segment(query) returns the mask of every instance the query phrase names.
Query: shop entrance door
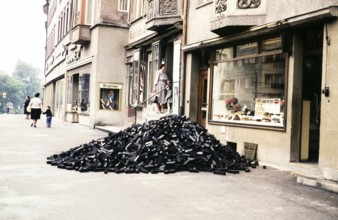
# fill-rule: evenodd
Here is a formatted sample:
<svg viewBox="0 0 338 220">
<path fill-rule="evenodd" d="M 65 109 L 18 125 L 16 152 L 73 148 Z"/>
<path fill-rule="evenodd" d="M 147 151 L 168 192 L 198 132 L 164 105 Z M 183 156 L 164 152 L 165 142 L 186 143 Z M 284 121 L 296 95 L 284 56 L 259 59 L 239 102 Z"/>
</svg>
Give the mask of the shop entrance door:
<svg viewBox="0 0 338 220">
<path fill-rule="evenodd" d="M 208 73 L 207 69 L 201 69 L 200 71 L 198 89 L 198 99 L 197 118 L 197 122 L 204 127 L 206 127 L 207 111 L 207 93 L 208 77 Z"/>
<path fill-rule="evenodd" d="M 322 42 L 323 37 L 322 28 L 307 30 L 304 41 L 305 43 L 304 47 L 303 66 L 303 83 L 302 93 L 303 101 L 302 110 L 301 143 L 301 154 L 300 160 L 306 162 L 313 162 L 317 163 L 319 154 L 320 120 L 321 92 L 322 60 Z M 307 44 L 307 42 L 311 42 L 311 44 Z"/>
</svg>

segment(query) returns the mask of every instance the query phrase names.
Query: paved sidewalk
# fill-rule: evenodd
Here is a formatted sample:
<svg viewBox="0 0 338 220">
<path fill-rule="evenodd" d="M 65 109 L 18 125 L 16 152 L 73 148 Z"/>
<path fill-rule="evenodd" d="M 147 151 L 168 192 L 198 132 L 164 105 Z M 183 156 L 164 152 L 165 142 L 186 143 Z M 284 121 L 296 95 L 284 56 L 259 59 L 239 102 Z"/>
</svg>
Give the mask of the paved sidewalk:
<svg viewBox="0 0 338 220">
<path fill-rule="evenodd" d="M 302 184 L 308 186 L 315 187 L 332 192 L 338 193 L 338 183 L 328 180 L 324 179 L 322 173 L 319 169 L 317 164 L 303 163 L 291 163 L 280 165 L 282 164 L 276 164 L 268 163 L 263 161 L 259 161 L 261 165 L 265 165 L 282 171 L 289 172 L 293 175 L 297 176 L 297 183 Z M 126 126 L 97 126 L 96 129 L 107 132 L 118 132 L 126 128 Z"/>
<path fill-rule="evenodd" d="M 40 120 L 37 128 L 30 128 L 31 120 L 25 120 L 23 115 L 12 115 L 0 114 L 0 220 L 58 220 L 62 219 L 73 220 L 109 220 L 113 219 L 124 220 L 164 220 L 168 219 L 191 220 L 220 220 L 229 219 L 272 220 L 287 220 L 291 219 L 304 220 L 314 219 L 336 220 L 338 215 L 338 198 L 337 194 L 302 185 L 296 183 L 296 176 L 269 166 L 265 169 L 260 166 L 248 173 L 230 174 L 223 176 L 205 172 L 195 173 L 183 172 L 167 175 L 162 173 L 156 174 L 120 174 L 96 172 L 83 173 L 60 169 L 46 164 L 46 158 L 54 153 L 58 154 L 85 143 L 107 136 L 107 132 L 73 123 L 65 122 L 53 118 L 52 127 L 46 128 L 44 122 L 45 116 Z"/>
</svg>

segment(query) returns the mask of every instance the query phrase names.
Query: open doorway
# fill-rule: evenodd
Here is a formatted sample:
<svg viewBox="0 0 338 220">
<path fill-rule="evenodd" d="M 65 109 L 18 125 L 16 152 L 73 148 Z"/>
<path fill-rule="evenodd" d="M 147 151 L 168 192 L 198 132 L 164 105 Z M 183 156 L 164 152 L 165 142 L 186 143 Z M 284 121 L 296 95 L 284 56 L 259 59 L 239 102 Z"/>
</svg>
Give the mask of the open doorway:
<svg viewBox="0 0 338 220">
<path fill-rule="evenodd" d="M 204 69 L 200 69 L 199 81 L 198 88 L 198 98 L 197 117 L 197 123 L 198 123 L 204 127 L 206 127 L 207 109 L 207 98 L 208 78 L 208 69 L 206 68 L 202 68 Z"/>
<path fill-rule="evenodd" d="M 312 162 L 317 163 L 319 155 L 320 120 L 321 88 L 322 70 L 323 28 L 322 26 L 311 29 L 305 31 L 304 40 L 303 68 L 302 97 L 303 101 L 302 110 L 302 127 L 301 150 L 301 156 L 300 160 L 304 162 Z"/>
</svg>

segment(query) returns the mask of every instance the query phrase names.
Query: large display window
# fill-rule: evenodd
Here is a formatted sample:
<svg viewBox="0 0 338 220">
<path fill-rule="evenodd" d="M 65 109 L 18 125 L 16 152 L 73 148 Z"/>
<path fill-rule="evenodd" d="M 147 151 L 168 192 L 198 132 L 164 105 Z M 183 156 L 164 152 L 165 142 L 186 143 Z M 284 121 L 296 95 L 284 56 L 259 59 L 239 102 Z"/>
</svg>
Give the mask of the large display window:
<svg viewBox="0 0 338 220">
<path fill-rule="evenodd" d="M 211 92 L 212 107 L 210 116 L 211 122 L 219 122 L 230 123 L 234 125 L 245 125 L 264 126 L 284 128 L 286 85 L 285 87 L 286 73 L 286 55 L 281 52 L 281 42 L 280 38 L 273 38 L 256 42 L 252 42 L 216 50 L 212 73 L 212 94 Z"/>
</svg>

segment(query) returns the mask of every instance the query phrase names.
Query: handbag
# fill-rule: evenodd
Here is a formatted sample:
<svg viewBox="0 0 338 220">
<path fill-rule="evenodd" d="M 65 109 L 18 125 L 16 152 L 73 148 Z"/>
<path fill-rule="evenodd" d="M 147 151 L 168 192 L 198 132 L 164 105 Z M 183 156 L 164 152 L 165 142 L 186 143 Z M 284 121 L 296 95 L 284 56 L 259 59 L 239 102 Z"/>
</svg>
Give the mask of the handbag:
<svg viewBox="0 0 338 220">
<path fill-rule="evenodd" d="M 27 112 L 31 112 L 31 106 L 29 106 L 31 105 L 27 106 L 27 110 L 26 108 Z"/>
</svg>

